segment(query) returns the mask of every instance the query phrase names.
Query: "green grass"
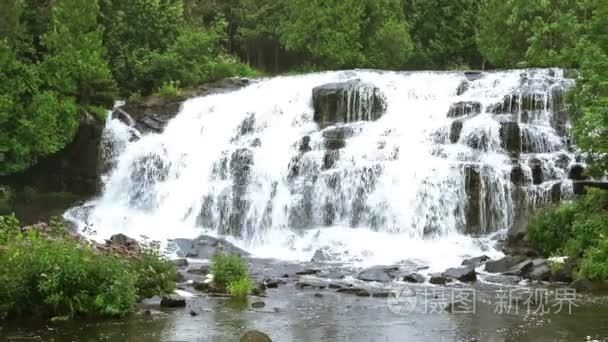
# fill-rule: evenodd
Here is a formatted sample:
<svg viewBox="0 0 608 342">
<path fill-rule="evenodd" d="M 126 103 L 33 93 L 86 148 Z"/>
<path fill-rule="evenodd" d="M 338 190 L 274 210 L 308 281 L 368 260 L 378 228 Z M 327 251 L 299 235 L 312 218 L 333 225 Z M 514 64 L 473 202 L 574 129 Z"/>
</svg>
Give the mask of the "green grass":
<svg viewBox="0 0 608 342">
<path fill-rule="evenodd" d="M 243 299 L 250 293 L 253 285 L 249 275 L 248 269 L 246 264 L 240 256 L 231 254 L 217 254 L 213 256 L 212 267 L 212 273 L 214 277 L 214 281 L 215 285 L 222 289 L 235 298 Z"/>
<path fill-rule="evenodd" d="M 250 292 L 252 287 L 252 283 L 248 276 L 231 282 L 229 283 L 227 288 L 228 292 L 232 297 L 240 299 L 245 299 Z"/>
</svg>

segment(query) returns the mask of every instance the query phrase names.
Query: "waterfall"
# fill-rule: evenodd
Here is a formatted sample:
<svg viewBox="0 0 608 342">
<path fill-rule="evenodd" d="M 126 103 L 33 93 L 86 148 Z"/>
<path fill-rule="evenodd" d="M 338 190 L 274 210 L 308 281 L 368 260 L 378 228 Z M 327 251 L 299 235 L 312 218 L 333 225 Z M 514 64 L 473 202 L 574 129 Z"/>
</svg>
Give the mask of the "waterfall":
<svg viewBox="0 0 608 342">
<path fill-rule="evenodd" d="M 145 236 L 160 240 L 209 234 L 226 236 L 255 255 L 301 260 L 309 259 L 317 248 L 329 248 L 344 261 L 387 263 L 409 258 L 444 260 L 447 264 L 462 256 L 494 252 L 488 241 L 493 233 L 505 233 L 533 209 L 569 195 L 568 168 L 576 161 L 568 146 L 568 123 L 562 93 L 574 84 L 555 68 L 481 73 L 443 72 L 389 72 L 362 70 L 333 72 L 262 79 L 238 91 L 189 99 L 161 133 L 151 133 L 129 140 L 132 129 L 117 118 L 109 118 L 105 135 L 115 140 L 109 170 L 103 178 L 103 193 L 85 205 L 68 211 L 65 217 L 94 229 L 103 239 L 118 231 L 134 237 Z M 312 98 L 324 92 L 329 100 L 318 105 L 329 114 L 322 116 Z M 342 86 L 339 92 L 331 94 L 331 89 Z"/>
</svg>

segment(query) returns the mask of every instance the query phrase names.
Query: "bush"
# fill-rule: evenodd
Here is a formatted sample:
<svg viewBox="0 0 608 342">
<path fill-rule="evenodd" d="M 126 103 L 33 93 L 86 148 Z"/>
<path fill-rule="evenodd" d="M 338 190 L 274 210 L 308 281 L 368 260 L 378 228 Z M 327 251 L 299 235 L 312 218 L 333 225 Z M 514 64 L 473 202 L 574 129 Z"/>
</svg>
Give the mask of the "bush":
<svg viewBox="0 0 608 342">
<path fill-rule="evenodd" d="M 157 93 L 162 97 L 168 99 L 175 98 L 179 96 L 181 92 L 179 88 L 179 82 L 170 81 L 170 82 L 163 83 L 161 87 L 159 88 Z"/>
<path fill-rule="evenodd" d="M 55 219 L 47 225 L 41 225 L 22 230 L 14 217 L 0 217 L 0 318 L 7 315 L 18 316 L 37 314 L 45 316 L 66 316 L 73 317 L 79 315 L 112 316 L 122 316 L 132 311 L 138 298 L 145 296 L 162 295 L 174 291 L 175 268 L 156 249 L 144 246 L 140 252 L 133 256 L 126 255 L 115 252 L 101 252 L 86 241 L 70 234 L 68 230 Z"/>
<path fill-rule="evenodd" d="M 224 288 L 228 288 L 230 284 L 249 278 L 247 266 L 240 256 L 231 254 L 217 254 L 213 256 L 212 265 L 212 273 L 214 277 L 214 281 L 216 285 Z"/>
<path fill-rule="evenodd" d="M 227 289 L 229 294 L 233 297 L 239 299 L 245 299 L 250 292 L 252 287 L 252 282 L 248 276 L 243 278 L 233 281 L 229 283 Z"/>
<path fill-rule="evenodd" d="M 564 254 L 579 260 L 579 270 L 578 275 L 594 280 L 603 280 L 608 279 L 608 242 L 606 238 L 608 234 L 608 192 L 602 190 L 590 189 L 585 196 L 569 203 L 539 212 L 531 219 L 528 225 L 527 239 L 546 256 L 554 254 Z"/>
<path fill-rule="evenodd" d="M 136 279 L 137 294 L 140 299 L 147 298 L 157 295 L 160 296 L 173 293 L 175 289 L 175 284 L 177 276 L 177 272 L 173 264 L 165 257 L 161 253 L 157 245 L 151 243 L 145 244 L 140 245 L 140 252 L 130 263 L 130 270 L 135 275 Z"/>
</svg>

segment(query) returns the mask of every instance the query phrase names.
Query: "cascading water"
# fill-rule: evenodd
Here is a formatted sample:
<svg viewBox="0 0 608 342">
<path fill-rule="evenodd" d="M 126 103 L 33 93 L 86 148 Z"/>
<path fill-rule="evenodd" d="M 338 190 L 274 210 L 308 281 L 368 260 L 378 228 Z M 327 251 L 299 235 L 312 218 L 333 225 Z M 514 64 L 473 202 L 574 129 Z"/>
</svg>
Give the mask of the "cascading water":
<svg viewBox="0 0 608 342">
<path fill-rule="evenodd" d="M 226 235 L 238 245 L 258 256 L 307 261 L 319 247 L 335 253 L 337 260 L 365 264 L 385 264 L 415 258 L 437 269 L 457 264 L 463 256 L 498 253 L 489 242 L 491 232 L 504 233 L 536 207 L 568 195 L 567 170 L 574 159 L 567 146 L 568 123 L 563 102 L 563 91 L 573 84 L 556 69 L 466 74 L 457 72 L 414 72 L 344 71 L 264 79 L 236 92 L 189 99 L 161 134 L 148 134 L 140 137 L 117 119 L 109 119 L 105 134 L 109 170 L 103 179 L 104 189 L 99 198 L 66 213 L 67 219 L 92 228 L 102 238 L 120 232 L 135 237 L 143 235 L 159 241 L 179 237 L 195 237 L 201 234 Z M 326 97 L 313 107 L 313 87 L 316 97 Z"/>
</svg>

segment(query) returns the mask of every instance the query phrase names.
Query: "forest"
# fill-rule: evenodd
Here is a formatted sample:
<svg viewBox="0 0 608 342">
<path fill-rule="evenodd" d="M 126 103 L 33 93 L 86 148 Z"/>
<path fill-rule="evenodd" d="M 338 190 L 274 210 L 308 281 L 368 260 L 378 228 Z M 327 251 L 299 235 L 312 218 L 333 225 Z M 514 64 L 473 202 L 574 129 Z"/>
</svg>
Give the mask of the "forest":
<svg viewBox="0 0 608 342">
<path fill-rule="evenodd" d="M 164 87 L 185 87 L 225 77 L 336 69 L 369 68 L 392 70 L 551 67 L 576 68 L 581 76 L 570 98 L 578 146 L 588 150 L 596 165 L 604 170 L 608 145 L 606 106 L 608 102 L 608 3 L 601 0 L 453 0 L 126 0 L 5 0 L 0 5 L 0 173 L 7 174 L 22 171 L 43 157 L 61 150 L 73 137 L 84 112 L 102 118 L 115 99 L 149 95 Z"/>
</svg>

